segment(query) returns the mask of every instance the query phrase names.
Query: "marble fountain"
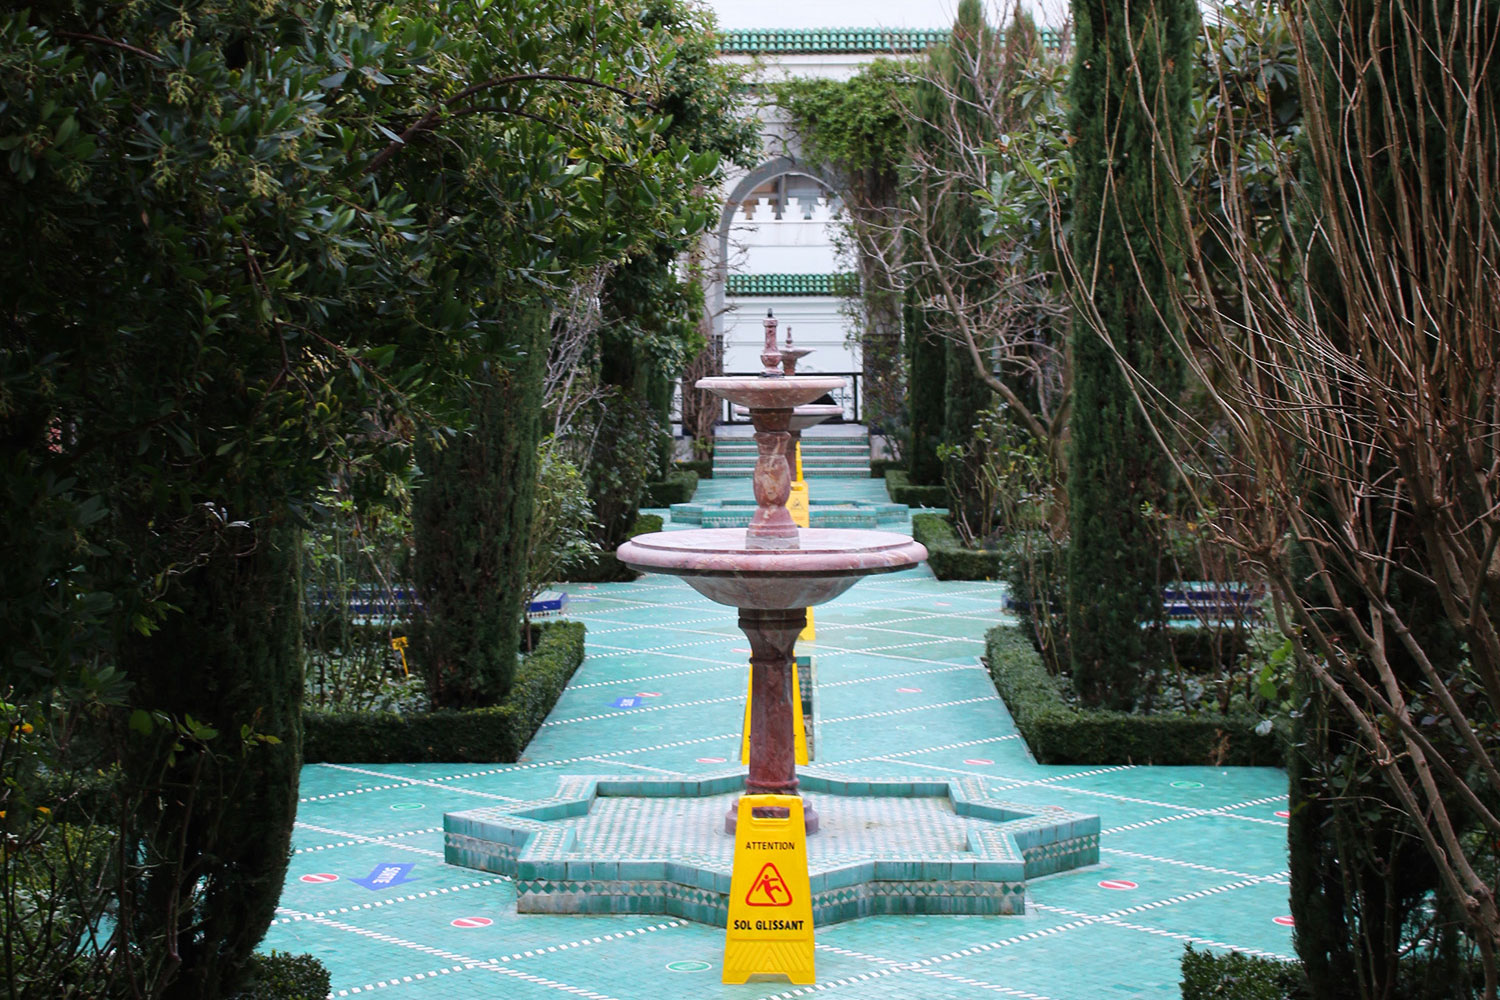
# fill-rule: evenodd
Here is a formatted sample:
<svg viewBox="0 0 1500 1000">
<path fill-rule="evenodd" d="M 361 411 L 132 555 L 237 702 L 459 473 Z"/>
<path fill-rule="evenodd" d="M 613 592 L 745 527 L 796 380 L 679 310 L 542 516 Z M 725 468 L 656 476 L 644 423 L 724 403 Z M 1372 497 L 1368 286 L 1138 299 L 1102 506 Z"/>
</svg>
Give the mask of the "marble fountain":
<svg viewBox="0 0 1500 1000">
<path fill-rule="evenodd" d="M 751 650 L 751 735 L 748 773 L 737 767 L 669 778 L 577 775 L 560 778 L 558 793 L 544 800 L 452 812 L 444 816 L 446 861 L 511 877 L 516 883 L 518 911 L 542 913 L 662 913 L 725 926 L 735 843 L 731 834 L 739 794 L 817 795 L 818 811 L 804 798 L 814 922 L 818 925 L 877 914 L 1011 914 L 1024 912 L 1027 879 L 1099 862 L 1099 817 L 994 800 L 980 777 L 870 777 L 795 765 L 792 703 L 793 647 L 806 622 L 806 608 L 834 600 L 866 576 L 909 569 L 926 558 L 925 548 L 903 533 L 835 528 L 797 528 L 785 506 L 792 487 L 791 450 L 796 423 L 795 409 L 842 385 L 842 377 L 784 374 L 775 337 L 776 320 L 768 314 L 761 376 L 707 378 L 697 385 L 750 410 L 759 452 L 753 480 L 755 507 L 746 528 L 693 528 L 638 536 L 618 549 L 618 559 L 643 572 L 676 575 L 712 602 L 734 608 Z"/>
</svg>

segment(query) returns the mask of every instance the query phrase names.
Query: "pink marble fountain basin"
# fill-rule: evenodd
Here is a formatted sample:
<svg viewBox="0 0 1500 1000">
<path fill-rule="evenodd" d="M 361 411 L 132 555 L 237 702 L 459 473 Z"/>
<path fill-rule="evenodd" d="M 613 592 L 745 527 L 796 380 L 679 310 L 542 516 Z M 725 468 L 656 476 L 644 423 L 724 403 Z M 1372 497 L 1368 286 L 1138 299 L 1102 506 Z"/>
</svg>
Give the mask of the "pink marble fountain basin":
<svg viewBox="0 0 1500 1000">
<path fill-rule="evenodd" d="M 842 414 L 842 407 L 836 404 L 808 404 L 794 407 L 787 430 L 794 432 L 800 432 Z M 746 407 L 735 405 L 734 410 L 737 417 L 747 417 L 750 411 Z"/>
<path fill-rule="evenodd" d="M 695 590 L 717 603 L 745 609 L 775 610 L 814 606 L 836 598 L 864 576 L 907 569 L 928 558 L 926 548 L 905 535 L 882 531 L 814 528 L 800 530 L 798 549 L 747 549 L 745 529 L 719 529 L 693 529 L 640 535 L 620 547 L 616 557 L 636 570 L 682 576 Z"/>
<path fill-rule="evenodd" d="M 845 377 L 808 375 L 776 377 L 746 376 L 723 376 L 700 379 L 695 386 L 728 400 L 732 403 L 755 409 L 788 409 L 809 403 L 823 395 L 845 387 Z"/>
</svg>

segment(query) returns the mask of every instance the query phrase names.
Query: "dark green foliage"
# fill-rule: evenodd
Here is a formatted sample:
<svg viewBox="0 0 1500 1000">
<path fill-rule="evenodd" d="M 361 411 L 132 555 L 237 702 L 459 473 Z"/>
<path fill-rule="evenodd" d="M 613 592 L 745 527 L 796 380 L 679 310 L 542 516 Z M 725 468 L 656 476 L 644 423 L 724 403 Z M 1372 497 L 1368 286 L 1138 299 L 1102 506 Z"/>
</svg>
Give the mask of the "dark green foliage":
<svg viewBox="0 0 1500 1000">
<path fill-rule="evenodd" d="M 678 469 L 669 473 L 665 479 L 648 484 L 642 502 L 643 506 L 662 508 L 667 507 L 674 503 L 690 502 L 698 486 L 698 473 L 683 469 L 680 463 Z"/>
<path fill-rule="evenodd" d="M 700 479 L 713 479 L 713 461 L 711 457 L 701 459 L 685 460 L 676 462 L 676 468 L 681 471 L 694 473 Z"/>
<path fill-rule="evenodd" d="M 236 547 L 183 576 L 173 596 L 177 608 L 152 636 L 131 638 L 121 649 L 120 663 L 134 680 L 133 701 L 151 710 L 136 713 L 125 771 L 129 786 L 160 791 L 143 797 L 136 810 L 130 855 L 142 858 L 142 869 L 122 902 L 121 919 L 129 923 L 132 940 L 162 942 L 174 937 L 181 965 L 163 997 L 214 997 L 242 980 L 252 953 L 270 924 L 285 881 L 299 781 L 303 684 L 300 633 L 299 541 L 296 530 L 267 524 L 228 533 Z"/>
<path fill-rule="evenodd" d="M 948 504 L 948 496 L 947 487 L 940 484 L 934 485 L 911 485 L 907 471 L 898 467 L 887 467 L 885 479 L 887 492 L 892 502 L 903 503 L 911 507 L 945 508 Z"/>
<path fill-rule="evenodd" d="M 423 673 L 434 706 L 455 707 L 493 704 L 505 696 L 514 673 L 524 598 L 525 564 L 536 479 L 537 448 L 540 435 L 540 391 L 544 358 L 545 312 L 527 307 L 513 317 L 515 337 L 523 352 L 510 368 L 493 366 L 470 382 L 467 393 L 471 427 L 439 447 L 425 439 L 418 445 L 418 461 L 425 478 L 414 495 L 412 519 L 416 554 L 413 577 L 423 607 L 412 630 L 413 658 Z"/>
<path fill-rule="evenodd" d="M 523 658 L 507 697 L 499 705 L 461 710 L 442 710 L 418 713 L 313 713 L 306 716 L 305 753 L 308 762 L 515 762 L 559 697 L 584 656 L 585 626 L 579 622 L 534 623 L 535 648 Z"/>
<path fill-rule="evenodd" d="M 998 551 L 966 548 L 947 517 L 933 513 L 919 513 L 912 516 L 913 538 L 928 548 L 927 564 L 939 580 L 986 580 L 996 578 L 1000 572 L 1000 556 Z"/>
<path fill-rule="evenodd" d="M 1261 737 L 1254 730 L 1260 720 L 1252 716 L 1170 713 L 1139 715 L 1115 711 L 1077 708 L 1066 701 L 1059 679 L 1050 674 L 1029 638 L 1022 630 L 1000 625 L 986 633 L 986 663 L 998 691 L 1037 761 L 1049 764 L 1119 764 L 1259 766 L 1280 765 L 1285 753 L 1284 740 L 1277 731 Z"/>
<path fill-rule="evenodd" d="M 568 578 L 570 582 L 629 582 L 639 578 L 640 574 L 621 563 L 612 549 L 599 553 L 597 561 L 591 564 L 574 567 L 570 572 Z M 661 531 L 664 523 L 661 516 L 653 514 L 639 514 L 623 541 L 640 534 Z"/>
<path fill-rule="evenodd" d="M 315 956 L 308 954 L 295 955 L 273 951 L 269 955 L 257 954 L 252 957 L 248 984 L 231 1000 L 325 1000 L 331 989 L 331 978 L 327 970 Z"/>
<path fill-rule="evenodd" d="M 1310 1000 L 1314 996 L 1324 996 L 1306 992 L 1301 970 L 1297 963 L 1249 956 L 1234 950 L 1227 953 L 1199 952 L 1187 945 L 1181 962 L 1182 980 L 1182 1000 Z"/>
<path fill-rule="evenodd" d="M 941 340 L 928 335 L 924 312 L 912 305 L 903 310 L 905 346 L 908 377 L 906 392 L 907 418 L 910 435 L 907 472 L 913 485 L 939 487 L 942 483 L 942 466 L 937 450 L 941 438 L 944 415 L 944 393 L 946 381 L 946 353 Z"/>
<path fill-rule="evenodd" d="M 905 464 L 902 460 L 896 459 L 872 459 L 870 465 L 870 478 L 882 479 L 885 478 L 885 474 L 888 469 L 903 469 Z"/>
<path fill-rule="evenodd" d="M 1071 341 L 1073 399 L 1067 482 L 1071 538 L 1067 571 L 1067 614 L 1072 672 L 1081 697 L 1090 705 L 1126 708 L 1134 703 L 1148 655 L 1142 622 L 1161 622 L 1162 544 L 1147 509 L 1168 510 L 1167 463 L 1120 369 L 1114 353 L 1170 404 L 1181 391 L 1180 363 L 1167 324 L 1175 322 L 1170 291 L 1182 268 L 1181 234 L 1169 206 L 1166 170 L 1156 157 L 1174 156 L 1181 167 L 1186 158 L 1197 7 L 1191 0 L 1163 0 L 1135 7 L 1117 0 L 1083 0 L 1074 7 L 1077 52 L 1071 85 L 1075 178 L 1071 253 L 1081 271 L 1075 296 L 1093 295 L 1078 306 Z M 1149 111 L 1138 104 L 1138 89 L 1153 102 Z M 1151 113 L 1163 134 L 1152 133 Z"/>
</svg>

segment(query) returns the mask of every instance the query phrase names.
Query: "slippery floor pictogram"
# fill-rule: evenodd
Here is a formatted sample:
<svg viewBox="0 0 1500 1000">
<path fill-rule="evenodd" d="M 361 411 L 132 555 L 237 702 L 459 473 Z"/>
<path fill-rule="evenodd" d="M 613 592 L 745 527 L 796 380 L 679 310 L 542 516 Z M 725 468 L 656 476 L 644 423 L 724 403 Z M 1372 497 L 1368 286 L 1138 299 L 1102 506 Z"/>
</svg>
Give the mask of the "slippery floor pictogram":
<svg viewBox="0 0 1500 1000">
<path fill-rule="evenodd" d="M 745 899 L 746 905 L 781 907 L 790 905 L 793 901 L 791 892 L 774 863 L 768 861 L 757 875 Z"/>
</svg>

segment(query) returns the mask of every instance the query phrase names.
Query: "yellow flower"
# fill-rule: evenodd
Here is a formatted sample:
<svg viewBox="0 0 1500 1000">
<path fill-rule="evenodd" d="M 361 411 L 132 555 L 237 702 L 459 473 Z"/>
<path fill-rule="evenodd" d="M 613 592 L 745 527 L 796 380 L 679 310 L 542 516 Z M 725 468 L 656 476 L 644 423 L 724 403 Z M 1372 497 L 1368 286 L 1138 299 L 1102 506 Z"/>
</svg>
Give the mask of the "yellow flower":
<svg viewBox="0 0 1500 1000">
<path fill-rule="evenodd" d="M 30 734 L 35 730 L 31 723 L 25 723 L 20 726 L 20 731 L 24 734 Z"/>
<path fill-rule="evenodd" d="M 51 816 L 51 811 L 49 807 L 43 806 L 38 806 L 36 810 L 37 812 L 45 817 Z"/>
</svg>

